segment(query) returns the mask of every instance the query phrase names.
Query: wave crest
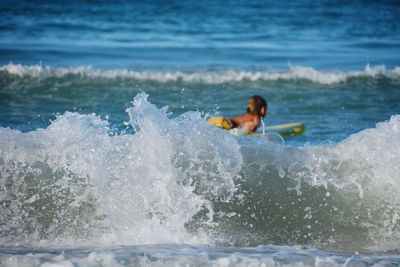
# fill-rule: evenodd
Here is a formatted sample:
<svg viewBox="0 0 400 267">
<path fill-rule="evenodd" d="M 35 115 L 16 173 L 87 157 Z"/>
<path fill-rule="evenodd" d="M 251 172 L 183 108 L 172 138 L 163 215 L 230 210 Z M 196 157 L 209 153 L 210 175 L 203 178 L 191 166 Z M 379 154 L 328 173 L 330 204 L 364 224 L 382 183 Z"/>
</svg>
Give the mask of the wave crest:
<svg viewBox="0 0 400 267">
<path fill-rule="evenodd" d="M 36 77 L 40 78 L 53 77 L 63 77 L 69 75 L 74 75 L 83 76 L 91 78 L 100 78 L 109 79 L 124 78 L 133 79 L 141 81 L 153 81 L 162 83 L 175 82 L 217 84 L 243 82 L 271 81 L 284 80 L 305 80 L 317 83 L 326 84 L 330 84 L 343 82 L 353 78 L 363 78 L 368 77 L 372 78 L 383 77 L 396 80 L 400 78 L 400 67 L 396 67 L 392 69 L 388 69 L 383 65 L 372 67 L 367 64 L 364 70 L 334 71 L 329 71 L 317 70 L 311 67 L 291 66 L 285 71 L 272 71 L 262 70 L 258 71 L 236 70 L 209 70 L 188 72 L 184 71 L 144 71 L 124 69 L 96 69 L 89 66 L 69 67 L 53 67 L 38 65 L 23 65 L 10 63 L 10 64 L 1 66 L 0 71 L 11 75 L 15 75 L 21 77 Z"/>
<path fill-rule="evenodd" d="M 400 199 L 398 194 L 400 157 L 400 115 L 393 116 L 390 120 L 351 136 L 337 144 L 295 147 L 285 146 L 268 138 L 235 137 L 220 129 L 209 127 L 199 113 L 188 112 L 174 119 L 169 118 L 166 108 L 159 109 L 147 100 L 147 94 L 136 95 L 131 107 L 127 109 L 130 124 L 136 133 L 111 134 L 106 121 L 93 114 L 66 113 L 57 117 L 48 128 L 25 133 L 0 127 L 0 187 L 3 192 L 0 196 L 0 242 L 7 245 L 66 244 L 131 244 L 168 243 L 251 245 L 271 243 L 278 244 L 307 244 L 338 249 L 368 249 L 379 244 L 378 250 L 396 249 L 400 235 L 399 229 Z"/>
</svg>

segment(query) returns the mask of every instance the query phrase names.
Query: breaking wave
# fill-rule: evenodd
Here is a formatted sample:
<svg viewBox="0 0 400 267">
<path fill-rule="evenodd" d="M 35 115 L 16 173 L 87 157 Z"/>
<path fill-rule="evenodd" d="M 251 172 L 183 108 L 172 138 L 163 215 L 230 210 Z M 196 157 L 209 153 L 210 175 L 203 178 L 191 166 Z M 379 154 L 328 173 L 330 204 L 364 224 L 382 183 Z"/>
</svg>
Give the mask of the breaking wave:
<svg viewBox="0 0 400 267">
<path fill-rule="evenodd" d="M 131 107 L 127 109 L 129 124 L 135 133 L 122 132 L 117 134 L 111 132 L 107 122 L 94 114 L 87 115 L 69 112 L 59 116 L 46 128 L 25 133 L 7 128 L 0 128 L 0 244 L 9 246 L 20 245 L 28 246 L 98 244 L 108 245 L 166 243 L 251 245 L 268 244 L 307 244 L 338 249 L 354 248 L 372 250 L 390 250 L 397 247 L 400 239 L 400 200 L 399 195 L 400 175 L 400 116 L 396 115 L 372 129 L 367 129 L 351 136 L 337 144 L 295 147 L 286 146 L 270 137 L 234 137 L 221 130 L 208 126 L 199 113 L 189 112 L 173 119 L 169 118 L 166 108 L 159 109 L 147 100 L 147 95 L 143 93 L 136 96 Z"/>
<path fill-rule="evenodd" d="M 364 70 L 330 71 L 317 70 L 310 67 L 290 66 L 287 71 L 269 70 L 250 71 L 242 70 L 224 70 L 184 71 L 143 71 L 124 69 L 95 69 L 89 66 L 69 67 L 53 67 L 38 65 L 31 65 L 27 66 L 23 65 L 11 63 L 0 67 L 0 75 L 15 75 L 19 77 L 33 77 L 37 78 L 62 77 L 70 75 L 84 76 L 90 78 L 102 78 L 109 79 L 124 78 L 133 79 L 141 81 L 153 81 L 162 83 L 173 82 L 180 82 L 191 83 L 195 82 L 209 84 L 217 84 L 241 82 L 273 81 L 282 80 L 305 80 L 317 83 L 326 84 L 340 83 L 355 78 L 385 78 L 398 80 L 400 77 L 400 67 L 396 67 L 392 69 L 388 69 L 383 65 L 371 67 L 370 65 L 366 65 Z"/>
</svg>

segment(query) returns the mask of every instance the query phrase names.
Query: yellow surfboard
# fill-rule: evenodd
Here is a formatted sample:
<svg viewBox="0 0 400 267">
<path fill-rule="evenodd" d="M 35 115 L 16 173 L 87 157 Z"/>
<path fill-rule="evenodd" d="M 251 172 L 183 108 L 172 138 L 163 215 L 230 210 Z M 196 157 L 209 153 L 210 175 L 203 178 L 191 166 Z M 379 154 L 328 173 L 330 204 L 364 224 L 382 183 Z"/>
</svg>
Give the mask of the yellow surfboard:
<svg viewBox="0 0 400 267">
<path fill-rule="evenodd" d="M 301 122 L 292 122 L 294 123 L 289 123 L 276 125 L 270 126 L 265 127 L 265 132 L 266 134 L 271 133 L 277 133 L 283 136 L 299 135 L 304 133 L 305 131 L 305 124 Z M 266 135 L 261 132 L 258 132 L 250 134 L 250 136 L 261 136 Z"/>
</svg>

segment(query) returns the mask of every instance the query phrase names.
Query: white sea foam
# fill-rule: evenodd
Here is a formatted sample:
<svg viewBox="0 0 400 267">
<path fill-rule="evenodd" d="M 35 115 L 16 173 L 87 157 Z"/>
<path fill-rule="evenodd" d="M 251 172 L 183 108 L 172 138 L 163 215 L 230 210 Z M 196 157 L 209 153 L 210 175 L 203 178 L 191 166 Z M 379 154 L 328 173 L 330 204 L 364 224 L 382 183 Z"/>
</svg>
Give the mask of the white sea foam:
<svg viewBox="0 0 400 267">
<path fill-rule="evenodd" d="M 329 84 L 343 82 L 350 78 L 365 77 L 384 77 L 392 79 L 400 79 L 400 67 L 396 67 L 392 69 L 387 69 L 384 65 L 376 66 L 365 65 L 364 70 L 334 71 L 317 70 L 310 67 L 294 66 L 290 66 L 288 70 L 261 70 L 257 71 L 237 70 L 224 70 L 184 71 L 144 71 L 125 69 L 96 69 L 89 66 L 67 67 L 52 67 L 40 65 L 23 65 L 10 63 L 10 64 L 1 66 L 0 71 L 19 76 L 40 77 L 63 77 L 67 75 L 79 75 L 91 78 L 103 78 L 107 79 L 122 78 L 129 78 L 144 81 L 156 81 L 161 83 L 182 81 L 183 82 L 197 82 L 209 84 L 220 84 L 224 83 L 248 81 L 254 82 L 259 81 L 294 80 L 302 79 L 323 84 Z"/>
<path fill-rule="evenodd" d="M 259 138 L 237 138 L 221 130 L 208 126 L 198 113 L 188 112 L 173 120 L 168 117 L 165 109 L 159 109 L 147 101 L 146 94 L 138 94 L 127 111 L 130 117 L 129 124 L 137 130 L 135 134 L 110 134 L 107 122 L 93 114 L 87 115 L 68 112 L 57 117 L 48 128 L 25 133 L 0 127 L 0 204 L 0 242 L 4 245 L 106 244 L 110 245 L 164 243 L 212 244 L 219 242 L 239 244 L 270 242 L 268 238 L 278 232 L 277 242 L 305 242 L 310 238 L 333 240 L 338 246 L 355 243 L 359 247 L 380 245 L 377 250 L 396 248 L 400 235 L 398 228 L 400 221 L 399 175 L 400 169 L 400 115 L 393 116 L 390 120 L 351 136 L 337 144 L 291 148 Z M 219 231 L 226 231 L 227 235 L 219 235 Z"/>
<path fill-rule="evenodd" d="M 320 145 L 305 145 L 301 147 L 287 147 L 260 139 L 254 140 L 248 138 L 240 141 L 244 161 L 243 165 L 245 192 L 239 191 L 245 202 L 253 204 L 246 206 L 239 206 L 231 216 L 222 215 L 219 222 L 225 227 L 217 230 L 226 233 L 223 229 L 242 225 L 234 238 L 228 235 L 222 236 L 233 242 L 257 244 L 264 242 L 259 236 L 268 235 L 268 240 L 280 240 L 277 242 L 311 243 L 315 242 L 319 245 L 347 250 L 367 249 L 375 251 L 384 251 L 397 250 L 399 246 L 400 234 L 398 230 L 400 223 L 400 199 L 399 195 L 400 175 L 400 115 L 394 115 L 387 121 L 378 123 L 376 127 L 356 133 L 336 144 Z M 257 234 L 248 239 L 256 228 Z M 216 215 L 222 211 L 216 210 Z"/>
<path fill-rule="evenodd" d="M 213 140 L 214 134 L 221 135 L 216 129 L 210 129 L 197 113 L 187 113 L 171 121 L 164 112 L 148 102 L 145 93 L 135 97 L 132 108 L 128 109 L 131 124 L 137 130 L 136 134 L 109 135 L 107 122 L 94 115 L 83 115 L 67 112 L 55 120 L 48 128 L 26 133 L 0 128 L 0 164 L 1 168 L 0 185 L 2 192 L 0 196 L 0 244 L 36 244 L 40 241 L 54 243 L 95 242 L 99 244 L 127 243 L 132 244 L 160 243 L 212 243 L 200 232 L 192 236 L 184 226 L 196 213 L 204 209 L 206 218 L 211 221 L 213 216 L 209 201 L 214 198 L 229 199 L 235 190 L 233 179 L 240 169 L 241 157 L 233 137 L 225 135 Z"/>
<path fill-rule="evenodd" d="M 328 266 L 332 267 L 355 266 L 392 266 L 399 262 L 400 258 L 398 255 L 367 254 L 353 253 L 346 254 L 327 252 L 303 246 L 263 246 L 244 248 L 198 247 L 170 245 L 139 246 L 113 249 L 99 248 L 79 250 L 54 251 L 38 250 L 32 252 L 28 250 L 17 253 L 10 249 L 9 254 L 0 253 L 0 265 L 7 267 L 21 266 L 26 267 L 35 266 L 50 267 L 62 267 L 77 266 L 81 267 L 102 266 L 205 266 L 221 267 L 234 266 L 258 266 L 271 267 L 275 266 L 290 267 L 323 267 Z"/>
<path fill-rule="evenodd" d="M 304 147 L 300 150 L 307 156 L 296 158 L 297 163 L 302 162 L 303 169 L 295 171 L 296 166 L 289 175 L 294 179 L 300 179 L 314 186 L 321 186 L 327 188 L 334 188 L 333 191 L 340 192 L 333 198 L 343 198 L 343 206 L 347 206 L 348 211 L 342 211 L 342 222 L 349 221 L 348 225 L 353 225 L 365 230 L 357 236 L 367 233 L 369 249 L 380 251 L 396 250 L 399 246 L 400 234 L 398 230 L 400 222 L 400 115 L 394 115 L 387 121 L 378 123 L 375 128 L 367 129 L 352 135 L 337 144 L 331 145 Z M 332 197 L 328 192 L 327 198 Z"/>
</svg>

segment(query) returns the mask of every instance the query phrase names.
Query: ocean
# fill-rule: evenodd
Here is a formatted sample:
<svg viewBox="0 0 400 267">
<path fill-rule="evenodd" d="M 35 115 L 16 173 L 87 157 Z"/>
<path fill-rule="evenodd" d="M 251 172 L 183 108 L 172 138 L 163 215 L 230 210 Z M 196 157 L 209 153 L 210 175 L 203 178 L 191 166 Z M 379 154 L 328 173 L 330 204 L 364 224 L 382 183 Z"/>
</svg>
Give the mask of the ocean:
<svg viewBox="0 0 400 267">
<path fill-rule="evenodd" d="M 170 1 L 4 1 L 0 2 L 0 266 L 400 266 L 400 3 L 396 1 Z M 261 137 L 234 136 L 223 130 L 207 125 L 206 118 L 215 115 L 230 116 L 244 112 L 247 97 L 261 94 L 268 102 L 268 112 L 264 121 L 267 126 L 291 122 L 302 122 L 307 126 L 304 134 L 284 137 L 271 133 Z"/>
</svg>

